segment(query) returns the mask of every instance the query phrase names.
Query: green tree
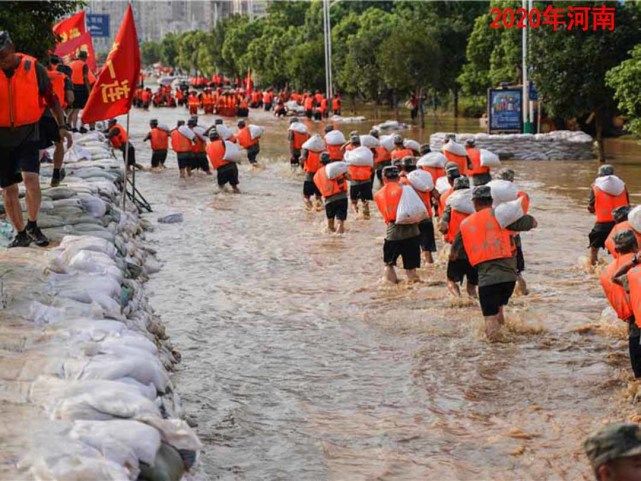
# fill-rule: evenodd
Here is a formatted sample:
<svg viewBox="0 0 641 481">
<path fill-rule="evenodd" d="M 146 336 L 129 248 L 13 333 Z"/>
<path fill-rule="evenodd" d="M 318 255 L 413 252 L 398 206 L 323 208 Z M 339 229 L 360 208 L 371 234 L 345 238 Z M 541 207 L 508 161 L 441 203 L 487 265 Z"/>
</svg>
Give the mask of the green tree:
<svg viewBox="0 0 641 481">
<path fill-rule="evenodd" d="M 68 0 L 56 1 L 45 0 L 41 1 L 3 1 L 0 5 L 0 25 L 9 32 L 17 50 L 33 56 L 42 60 L 52 48 L 53 49 L 57 40 L 52 31 L 52 26 L 60 19 L 72 13 L 83 6 L 83 2 Z"/>
<path fill-rule="evenodd" d="M 164 65 L 169 66 L 177 66 L 178 48 L 178 35 L 171 33 L 166 36 L 160 41 L 160 60 Z"/>
<path fill-rule="evenodd" d="M 264 26 L 263 22 L 252 21 L 246 16 L 236 16 L 233 21 L 229 24 L 225 34 L 225 38 L 222 47 L 222 56 L 229 68 L 229 74 L 236 76 L 243 76 L 251 66 L 246 55 L 248 46 L 253 39 L 262 35 L 262 30 Z"/>
<path fill-rule="evenodd" d="M 618 107 L 628 120 L 626 127 L 628 131 L 641 138 L 641 45 L 637 45 L 631 53 L 631 57 L 607 72 L 606 77 L 606 84 L 614 90 L 614 98 L 618 103 Z"/>
<path fill-rule="evenodd" d="M 140 44 L 141 59 L 144 66 L 148 66 L 158 62 L 161 60 L 161 56 L 162 48 L 160 43 L 151 41 L 147 41 Z"/>
</svg>

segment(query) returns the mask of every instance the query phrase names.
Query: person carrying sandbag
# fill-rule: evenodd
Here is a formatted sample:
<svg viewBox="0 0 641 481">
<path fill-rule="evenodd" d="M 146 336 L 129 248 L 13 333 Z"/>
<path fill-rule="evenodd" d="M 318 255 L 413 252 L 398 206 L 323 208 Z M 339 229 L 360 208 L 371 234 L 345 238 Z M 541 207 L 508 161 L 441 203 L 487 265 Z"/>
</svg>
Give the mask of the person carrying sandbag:
<svg viewBox="0 0 641 481">
<path fill-rule="evenodd" d="M 383 259 L 385 266 L 384 280 L 391 283 L 399 283 L 395 268 L 397 260 L 401 256 L 408 281 L 413 282 L 420 281 L 416 270 L 421 266 L 420 236 L 419 223 L 427 217 L 427 211 L 424 204 L 411 186 L 405 186 L 400 183 L 400 173 L 397 166 L 388 166 L 383 169 L 384 185 L 373 197 L 387 227 L 383 249 Z"/>
<path fill-rule="evenodd" d="M 210 141 L 206 148 L 206 154 L 212 168 L 217 171 L 217 182 L 220 189 L 223 190 L 228 182 L 234 193 L 239 193 L 238 184 L 239 184 L 237 162 L 233 160 L 227 160 L 231 158 L 227 148 L 235 147 L 240 155 L 240 151 L 233 143 L 223 140 L 220 136 L 215 127 L 209 130 L 209 137 Z M 236 158 L 239 160 L 239 156 Z"/>
<path fill-rule="evenodd" d="M 615 225 L 605 242 L 605 247 L 613 258 L 617 258 L 619 255 L 615 247 L 614 238 L 619 232 L 630 230 L 635 234 L 638 244 L 641 245 L 641 232 L 638 232 L 629 220 L 629 216 L 632 212 L 634 220 L 641 218 L 641 207 L 638 206 L 633 209 L 631 206 L 628 205 L 615 208 L 612 213 Z M 638 222 L 634 222 L 638 229 L 640 226 Z"/>
<path fill-rule="evenodd" d="M 494 166 L 500 165 L 500 163 L 497 156 L 490 151 L 482 150 L 476 148 L 474 139 L 468 139 L 465 146 L 468 161 L 467 166 L 467 175 L 471 177 L 472 185 L 475 186 L 488 184 L 487 183 L 493 179 L 490 172 L 490 166 L 488 163 Z"/>
<path fill-rule="evenodd" d="M 517 279 L 516 260 L 516 248 L 512 237 L 513 232 L 529 231 L 537 226 L 536 220 L 528 215 L 523 215 L 517 220 L 507 225 L 501 225 L 504 221 L 493 208 L 492 189 L 486 185 L 476 187 L 472 194 L 475 212 L 461 222 L 460 231 L 453 242 L 452 249 L 455 256 L 463 255 L 462 249 L 472 266 L 477 268 L 479 277 L 479 298 L 485 322 L 485 331 L 487 338 L 491 341 L 497 340 L 501 327 L 505 321 L 503 309 L 513 294 Z"/>
<path fill-rule="evenodd" d="M 318 135 L 314 135 L 319 139 L 314 139 L 306 142 L 302 152 L 301 160 L 303 169 L 305 173 L 305 177 L 303 185 L 303 193 L 305 208 L 310 211 L 313 207 L 311 197 L 314 196 L 316 201 L 316 210 L 322 210 L 321 193 L 313 180 L 316 173 L 322 166 L 329 162 L 329 153 L 322 151 L 322 141 Z M 308 144 L 314 143 L 314 140 L 318 140 L 316 147 Z M 325 160 L 325 164 L 321 163 L 323 158 Z"/>
<path fill-rule="evenodd" d="M 344 162 L 332 162 L 330 156 L 327 152 L 323 152 L 320 159 L 322 166 L 316 173 L 313 178 L 314 182 L 324 199 L 328 231 L 340 234 L 344 234 L 344 223 L 347 217 L 348 206 L 347 193 L 347 164 Z"/>
<path fill-rule="evenodd" d="M 296 117 L 292 117 L 290 120 L 290 125 L 288 129 L 288 139 L 291 157 L 290 158 L 290 164 L 293 171 L 300 164 L 301 152 L 303 145 L 310 137 L 307 127 Z"/>
<path fill-rule="evenodd" d="M 364 219 L 370 219 L 369 201 L 373 200 L 372 187 L 373 168 L 374 164 L 373 155 L 372 151 L 366 147 L 360 145 L 360 137 L 357 135 L 352 137 L 351 143 L 347 146 L 351 148 L 345 152 L 345 160 L 348 165 L 348 178 L 350 182 L 350 199 L 352 207 L 357 215 L 359 211 L 359 201 L 361 202 L 363 215 Z"/>
<path fill-rule="evenodd" d="M 239 130 L 235 137 L 239 145 L 247 150 L 247 158 L 252 166 L 257 166 L 257 156 L 260 151 L 259 136 L 254 136 L 250 128 L 244 120 L 238 120 L 237 126 Z"/>
</svg>

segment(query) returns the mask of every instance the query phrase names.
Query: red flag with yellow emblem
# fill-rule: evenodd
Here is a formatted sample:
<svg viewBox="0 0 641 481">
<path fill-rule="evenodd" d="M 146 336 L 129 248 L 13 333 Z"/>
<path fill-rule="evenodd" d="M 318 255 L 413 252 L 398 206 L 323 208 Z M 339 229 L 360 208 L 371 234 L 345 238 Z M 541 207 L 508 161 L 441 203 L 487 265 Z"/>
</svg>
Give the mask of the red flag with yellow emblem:
<svg viewBox="0 0 641 481">
<path fill-rule="evenodd" d="M 112 48 L 93 88 L 82 114 L 82 123 L 90 123 L 115 117 L 126 113 L 130 110 L 135 90 L 138 82 L 140 71 L 140 53 L 136 29 L 131 5 L 129 3 Z"/>
<path fill-rule="evenodd" d="M 62 20 L 53 26 L 53 33 L 60 37 L 60 42 L 56 45 L 55 54 L 63 58 L 67 63 L 77 56 L 78 52 L 82 50 L 87 51 L 87 64 L 92 71 L 96 71 L 96 65 L 95 56 L 91 34 L 86 30 L 85 19 L 85 11 L 80 11 L 70 17 Z"/>
</svg>

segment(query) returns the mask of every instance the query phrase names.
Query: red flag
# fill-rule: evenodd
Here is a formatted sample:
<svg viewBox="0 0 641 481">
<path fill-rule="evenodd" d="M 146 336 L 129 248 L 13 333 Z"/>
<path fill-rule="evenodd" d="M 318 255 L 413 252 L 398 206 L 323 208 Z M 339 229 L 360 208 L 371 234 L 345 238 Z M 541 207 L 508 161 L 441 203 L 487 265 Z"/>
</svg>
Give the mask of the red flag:
<svg viewBox="0 0 641 481">
<path fill-rule="evenodd" d="M 89 123 L 114 117 L 129 112 L 133 98 L 138 81 L 140 72 L 140 54 L 138 41 L 131 3 L 127 8 L 111 51 L 92 89 L 82 115 L 82 122 Z"/>
<path fill-rule="evenodd" d="M 96 63 L 95 56 L 91 34 L 86 30 L 85 21 L 85 11 L 80 11 L 68 18 L 62 20 L 53 26 L 53 33 L 61 37 L 61 41 L 56 46 L 55 54 L 64 58 L 65 62 L 69 63 L 71 57 L 75 57 L 80 50 L 87 51 L 87 64 L 92 71 L 96 71 Z"/>
</svg>

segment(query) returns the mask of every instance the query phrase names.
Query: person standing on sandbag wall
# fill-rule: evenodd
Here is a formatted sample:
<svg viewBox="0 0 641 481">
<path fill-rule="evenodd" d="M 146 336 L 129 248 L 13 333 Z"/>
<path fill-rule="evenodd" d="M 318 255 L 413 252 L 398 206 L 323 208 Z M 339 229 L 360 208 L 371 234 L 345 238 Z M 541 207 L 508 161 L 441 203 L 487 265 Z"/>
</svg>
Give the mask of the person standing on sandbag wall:
<svg viewBox="0 0 641 481">
<path fill-rule="evenodd" d="M 238 120 L 237 126 L 239 130 L 235 137 L 239 145 L 247 150 L 247 156 L 248 160 L 253 167 L 257 167 L 257 156 L 260 151 L 259 138 L 252 139 L 249 127 L 244 120 Z"/>
<path fill-rule="evenodd" d="M 388 166 L 383 169 L 384 186 L 374 195 L 374 199 L 387 227 L 383 248 L 383 259 L 385 266 L 384 281 L 395 284 L 399 282 L 395 269 L 397 258 L 402 257 L 403 267 L 406 272 L 408 281 L 415 282 L 420 280 L 416 271 L 421 266 L 420 233 L 418 223 L 412 224 L 396 224 L 396 217 L 400 200 L 403 193 L 403 187 L 400 183 L 400 173 L 397 166 Z"/>
<path fill-rule="evenodd" d="M 47 246 L 50 242 L 37 225 L 37 220 L 41 202 L 41 195 L 39 179 L 39 148 L 41 140 L 38 124 L 48 106 L 57 124 L 59 136 L 64 139 L 67 135 L 64 113 L 55 94 L 45 67 L 34 58 L 22 53 L 17 53 L 8 32 L 0 30 L 0 103 L 0 180 L 6 213 L 17 234 L 8 247 L 28 247 L 32 241 L 42 247 Z M 18 185 L 21 181 L 25 183 L 28 221 L 25 225 L 20 203 Z"/>
<path fill-rule="evenodd" d="M 613 166 L 606 164 L 599 168 L 597 177 L 591 187 L 589 200 L 587 208 L 589 212 L 595 214 L 596 221 L 589 235 L 589 262 L 591 266 L 595 266 L 598 261 L 598 253 L 599 249 L 604 248 L 606 239 L 616 224 L 612 215 L 612 211 L 617 208 L 625 205 L 629 205 L 629 196 L 625 183 L 615 175 Z"/>
<path fill-rule="evenodd" d="M 334 178 L 330 178 L 327 174 L 327 167 L 332 161 L 328 152 L 322 152 L 320 158 L 321 167 L 317 171 L 313 178 L 315 184 L 324 199 L 328 231 L 340 234 L 344 234 L 344 222 L 346 221 L 348 209 L 347 190 L 347 182 L 345 173 L 339 175 Z"/>
<path fill-rule="evenodd" d="M 123 161 L 127 160 L 127 171 L 131 171 L 132 167 L 136 168 L 139 170 L 144 170 L 142 165 L 136 163 L 135 156 L 135 149 L 131 142 L 127 143 L 128 138 L 128 134 L 126 130 L 122 125 L 118 124 L 116 119 L 110 119 L 108 122 L 108 127 L 106 132 L 106 136 L 110 143 L 113 149 L 120 150 L 123 155 Z"/>
<path fill-rule="evenodd" d="M 478 293 L 485 324 L 485 332 L 489 341 L 497 341 L 501 327 L 505 323 L 504 308 L 509 302 L 514 290 L 518 276 L 515 257 L 516 249 L 512 236 L 513 232 L 528 231 L 537 227 L 537 221 L 527 214 L 503 229 L 496 218 L 490 186 L 479 186 L 474 189 L 472 196 L 475 212 L 461 222 L 460 231 L 452 244 L 452 255 L 457 258 L 459 250 L 464 249 L 470 264 L 478 269 L 479 287 Z"/>
<path fill-rule="evenodd" d="M 63 110 L 72 104 L 74 100 L 73 85 L 70 78 L 61 68 L 61 62 L 59 57 L 52 55 L 49 57 L 48 74 L 54 91 Z M 53 159 L 53 170 L 51 182 L 51 187 L 57 187 L 64 178 L 66 173 L 63 167 L 64 157 L 64 150 L 63 139 L 59 137 L 58 125 L 49 112 L 42 117 L 41 122 L 46 122 L 49 127 L 51 141 L 55 144 Z M 66 136 L 67 148 L 70 148 L 73 142 L 71 134 L 68 131 Z M 67 130 L 69 126 L 65 126 Z"/>
</svg>

